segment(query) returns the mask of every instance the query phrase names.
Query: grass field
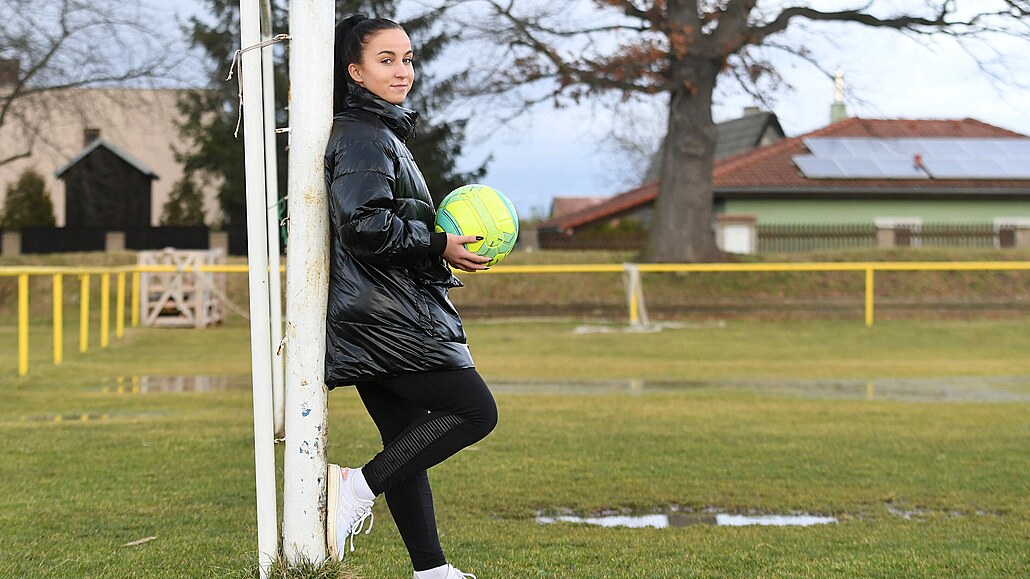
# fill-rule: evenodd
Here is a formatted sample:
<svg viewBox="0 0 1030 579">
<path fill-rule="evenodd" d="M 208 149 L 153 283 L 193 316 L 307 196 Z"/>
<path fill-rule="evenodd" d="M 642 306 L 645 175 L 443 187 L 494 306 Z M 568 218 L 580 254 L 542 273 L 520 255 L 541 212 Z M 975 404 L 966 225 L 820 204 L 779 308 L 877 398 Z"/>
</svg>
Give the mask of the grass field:
<svg viewBox="0 0 1030 579">
<path fill-rule="evenodd" d="M 1017 577 L 1030 573 L 1030 332 L 1025 319 L 1003 320 L 886 320 L 869 330 L 853 320 L 696 322 L 650 334 L 634 334 L 598 321 L 470 321 L 467 332 L 480 370 L 495 387 L 502 421 L 493 435 L 432 471 L 443 544 L 452 563 L 482 578 L 563 577 Z M 177 393 L 118 393 L 135 376 L 209 375 L 244 384 L 250 367 L 247 326 L 237 320 L 209 330 L 134 330 L 106 350 L 79 355 L 69 337 L 64 366 L 51 366 L 45 332 L 34 329 L 32 372 L 18 380 L 12 333 L 6 329 L 0 366 L 0 577 L 245 577 L 252 573 L 256 550 L 251 401 L 244 389 Z M 809 527 L 721 527 L 704 525 L 658 529 L 605 528 L 569 523 L 538 525 L 536 514 L 650 513 L 670 509 L 703 512 L 833 515 L 839 523 Z M 379 449 L 375 429 L 349 388 L 330 396 L 330 460 L 358 465 Z M 360 537 L 348 571 L 371 579 L 411 577 L 407 556 L 382 500 L 373 534 Z M 136 547 L 124 544 L 153 535 L 157 538 Z"/>
</svg>

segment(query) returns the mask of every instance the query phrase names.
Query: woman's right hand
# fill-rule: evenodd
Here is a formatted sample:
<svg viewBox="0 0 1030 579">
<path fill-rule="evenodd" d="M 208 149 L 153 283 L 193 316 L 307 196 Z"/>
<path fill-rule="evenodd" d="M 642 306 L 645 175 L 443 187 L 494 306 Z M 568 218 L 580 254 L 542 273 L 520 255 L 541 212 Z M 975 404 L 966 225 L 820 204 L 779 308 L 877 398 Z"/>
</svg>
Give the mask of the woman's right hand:
<svg viewBox="0 0 1030 579">
<path fill-rule="evenodd" d="M 447 233 L 447 244 L 442 257 L 453 267 L 468 272 L 472 272 L 487 269 L 486 263 L 490 262 L 490 258 L 473 253 L 467 250 L 464 244 L 482 241 L 482 237 L 472 236 L 461 236 Z"/>
</svg>

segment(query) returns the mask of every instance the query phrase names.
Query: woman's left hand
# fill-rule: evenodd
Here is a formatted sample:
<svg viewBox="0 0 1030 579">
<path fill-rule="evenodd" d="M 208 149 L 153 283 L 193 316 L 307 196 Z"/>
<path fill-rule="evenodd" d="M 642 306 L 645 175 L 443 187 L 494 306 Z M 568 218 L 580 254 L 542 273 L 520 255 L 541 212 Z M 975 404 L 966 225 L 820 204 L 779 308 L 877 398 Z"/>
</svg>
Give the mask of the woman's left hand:
<svg viewBox="0 0 1030 579">
<path fill-rule="evenodd" d="M 475 236 L 461 236 L 447 233 L 447 245 L 442 256 L 451 266 L 466 272 L 473 272 L 487 269 L 486 263 L 490 262 L 490 258 L 473 253 L 467 250 L 465 243 L 473 243 L 482 239 Z"/>
</svg>

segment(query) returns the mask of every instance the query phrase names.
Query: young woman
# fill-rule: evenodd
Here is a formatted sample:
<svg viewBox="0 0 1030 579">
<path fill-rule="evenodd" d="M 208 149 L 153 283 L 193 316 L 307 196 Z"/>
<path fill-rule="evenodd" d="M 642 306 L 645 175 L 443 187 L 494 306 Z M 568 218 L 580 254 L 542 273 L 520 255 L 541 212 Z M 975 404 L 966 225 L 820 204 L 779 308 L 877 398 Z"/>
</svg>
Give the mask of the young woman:
<svg viewBox="0 0 1030 579">
<path fill-rule="evenodd" d="M 349 539 L 351 552 L 355 535 L 371 528 L 373 499 L 383 493 L 409 553 L 417 579 L 474 577 L 448 565 L 439 542 L 427 469 L 485 437 L 496 426 L 497 412 L 493 397 L 474 367 L 460 319 L 446 292 L 460 284 L 445 263 L 465 271 L 483 270 L 488 259 L 467 251 L 464 245 L 477 237 L 434 233 L 435 210 L 426 184 L 405 142 L 414 132 L 417 113 L 401 106 L 414 82 L 413 55 L 410 40 L 402 28 L 391 20 L 353 16 L 336 26 L 335 114 L 325 160 L 331 224 L 330 270 L 325 379 L 330 388 L 353 384 L 382 436 L 384 449 L 359 469 L 329 465 L 327 537 L 331 557 L 342 559 Z"/>
</svg>

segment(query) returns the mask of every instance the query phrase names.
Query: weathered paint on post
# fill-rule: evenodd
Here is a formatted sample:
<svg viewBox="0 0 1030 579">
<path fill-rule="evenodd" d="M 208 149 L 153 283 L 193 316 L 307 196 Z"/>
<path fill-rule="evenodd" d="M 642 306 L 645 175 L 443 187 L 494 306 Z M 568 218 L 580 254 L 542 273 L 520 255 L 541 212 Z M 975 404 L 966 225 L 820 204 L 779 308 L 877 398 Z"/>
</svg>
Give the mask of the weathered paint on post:
<svg viewBox="0 0 1030 579">
<path fill-rule="evenodd" d="M 626 292 L 629 315 L 629 321 L 632 326 L 648 325 L 649 321 L 646 310 L 646 306 L 644 302 L 641 278 L 638 264 L 629 263 L 625 263 L 623 272 L 624 284 Z"/>
<path fill-rule="evenodd" d="M 247 206 L 247 220 L 253 396 L 258 544 L 258 559 L 261 578 L 267 577 L 270 566 L 278 556 L 278 536 L 271 380 L 270 321 L 268 277 L 268 252 L 266 218 L 266 200 L 261 73 L 261 51 L 256 49 L 244 51 L 241 55 L 243 94 L 243 121 L 245 156 L 245 179 Z M 240 0 L 241 46 L 244 50 L 260 43 L 259 0 Z"/>
<path fill-rule="evenodd" d="M 329 0 L 291 0 L 289 8 L 291 44 L 290 68 L 289 229 L 287 262 L 286 391 L 286 437 L 284 495 L 283 550 L 287 560 L 294 564 L 302 560 L 323 561 L 326 555 L 325 529 L 326 487 L 326 389 L 324 383 L 325 320 L 328 286 L 328 213 L 324 180 L 324 152 L 331 128 L 332 110 L 334 3 Z"/>
</svg>

